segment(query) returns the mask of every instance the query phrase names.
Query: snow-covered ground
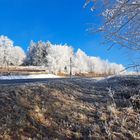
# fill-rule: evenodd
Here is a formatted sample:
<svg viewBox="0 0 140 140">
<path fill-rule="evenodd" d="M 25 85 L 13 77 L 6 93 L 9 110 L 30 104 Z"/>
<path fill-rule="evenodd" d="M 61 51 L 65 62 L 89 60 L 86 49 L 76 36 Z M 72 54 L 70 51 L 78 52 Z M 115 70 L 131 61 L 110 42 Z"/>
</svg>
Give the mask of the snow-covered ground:
<svg viewBox="0 0 140 140">
<path fill-rule="evenodd" d="M 8 79 L 6 80 L 10 79 L 8 80 L 13 79 L 33 79 L 38 78 L 36 79 L 43 78 L 59 78 L 61 77 L 56 75 L 50 74 L 36 74 L 38 75 L 33 74 L 35 75 L 12 75 L 4 76 L 0 76 L 0 79 Z"/>
<path fill-rule="evenodd" d="M 52 74 L 34 74 L 24 75 L 20 74 L 22 75 L 0 75 L 0 80 L 5 80 L 3 79 L 8 80 L 9 80 L 12 79 L 10 80 L 15 79 L 36 79 L 51 78 L 66 78 L 64 76 L 60 76 Z M 136 73 L 138 74 L 134 73 L 136 74 L 126 73 L 128 74 L 114 75 L 113 75 L 105 77 L 93 77 L 87 78 L 85 77 L 84 79 L 94 80 L 99 81 L 107 80 L 107 79 L 115 77 L 121 77 L 130 76 L 134 75 L 132 76 L 136 75 L 136 76 L 140 75 L 140 74 Z M 81 77 L 73 76 L 73 78 L 79 78 Z"/>
</svg>

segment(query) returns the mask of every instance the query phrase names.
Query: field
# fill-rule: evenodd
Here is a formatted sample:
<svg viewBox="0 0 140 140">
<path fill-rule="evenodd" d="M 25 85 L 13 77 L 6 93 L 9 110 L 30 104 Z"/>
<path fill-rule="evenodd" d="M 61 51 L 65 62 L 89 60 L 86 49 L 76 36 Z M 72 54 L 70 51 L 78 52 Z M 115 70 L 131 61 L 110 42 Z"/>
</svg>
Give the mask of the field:
<svg viewBox="0 0 140 140">
<path fill-rule="evenodd" d="M 0 75 L 7 75 L 11 74 L 14 75 L 18 75 L 23 74 L 21 75 L 36 74 L 41 74 L 39 73 L 43 74 L 41 73 L 45 74 L 48 73 L 47 69 L 44 67 L 29 66 L 8 66 L 6 67 L 0 67 Z"/>
<path fill-rule="evenodd" d="M 49 80 L 46 82 L 30 83 L 26 84 L 0 85 L 0 139 L 5 140 L 24 140 L 28 139 L 33 140 L 71 140 L 69 139 L 76 140 L 80 139 L 83 140 L 107 140 L 105 139 L 114 140 L 140 140 L 140 76 L 123 76 L 121 77 L 113 77 L 100 80 L 85 78 L 61 79 Z"/>
<path fill-rule="evenodd" d="M 47 67 L 39 66 L 41 67 L 37 66 L 10 66 L 6 67 L 0 67 L 0 76 L 3 75 L 1 76 L 6 75 L 28 75 L 37 74 L 35 75 L 42 74 L 46 74 L 50 73 Z M 73 73 L 74 76 L 81 77 L 103 77 L 112 75 L 114 74 L 108 73 L 98 73 L 90 72 L 88 73 Z M 63 72 L 62 74 L 62 72 L 58 72 L 57 75 L 55 72 L 55 75 L 62 76 L 68 76 L 70 75 L 68 71 L 68 73 Z"/>
</svg>

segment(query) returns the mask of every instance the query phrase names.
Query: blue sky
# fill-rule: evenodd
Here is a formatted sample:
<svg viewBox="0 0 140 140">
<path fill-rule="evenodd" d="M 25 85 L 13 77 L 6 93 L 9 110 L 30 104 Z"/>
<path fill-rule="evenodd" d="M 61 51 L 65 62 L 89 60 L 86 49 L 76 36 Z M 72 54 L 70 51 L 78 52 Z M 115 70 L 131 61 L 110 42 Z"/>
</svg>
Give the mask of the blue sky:
<svg viewBox="0 0 140 140">
<path fill-rule="evenodd" d="M 102 39 L 101 35 L 90 34 L 85 30 L 89 28 L 89 24 L 93 23 L 100 24 L 101 21 L 91 12 L 89 8 L 84 9 L 83 7 L 85 0 L 0 0 L 0 34 L 7 36 L 14 41 L 15 45 L 20 45 L 26 51 L 28 47 L 30 40 L 38 41 L 39 40 L 47 41 L 48 40 L 53 43 L 66 44 L 71 45 L 76 51 L 79 47 L 84 51 L 91 56 L 99 56 L 104 59 L 107 59 L 112 62 L 121 63 L 125 65 L 129 63 L 128 62 L 127 53 L 117 48 L 113 48 L 113 49 L 107 52 L 107 46 L 101 45 Z"/>
</svg>

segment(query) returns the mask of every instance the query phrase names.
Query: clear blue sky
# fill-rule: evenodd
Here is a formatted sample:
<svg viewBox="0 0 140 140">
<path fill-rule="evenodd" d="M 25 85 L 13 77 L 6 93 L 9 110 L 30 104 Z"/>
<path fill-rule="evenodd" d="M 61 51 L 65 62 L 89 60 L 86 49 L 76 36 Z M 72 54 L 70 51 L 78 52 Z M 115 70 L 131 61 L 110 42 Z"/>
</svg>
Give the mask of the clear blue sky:
<svg viewBox="0 0 140 140">
<path fill-rule="evenodd" d="M 20 45 L 26 51 L 28 47 L 30 40 L 38 41 L 39 40 L 47 41 L 48 40 L 54 43 L 62 43 L 62 44 L 66 43 L 69 45 L 73 46 L 74 49 L 80 48 L 85 51 L 88 55 L 93 56 L 99 56 L 104 59 L 108 59 L 109 61 L 114 62 L 125 64 L 129 63 L 126 57 L 127 54 L 123 51 L 121 51 L 117 48 L 112 49 L 111 51 L 107 51 L 107 47 L 101 44 L 102 38 L 98 35 L 92 35 L 85 31 L 89 26 L 90 23 L 100 24 L 100 20 L 96 17 L 93 14 L 89 9 L 90 8 L 84 9 L 83 6 L 85 0 L 0 0 L 0 34 L 8 36 L 10 39 L 14 40 L 15 45 Z"/>
</svg>

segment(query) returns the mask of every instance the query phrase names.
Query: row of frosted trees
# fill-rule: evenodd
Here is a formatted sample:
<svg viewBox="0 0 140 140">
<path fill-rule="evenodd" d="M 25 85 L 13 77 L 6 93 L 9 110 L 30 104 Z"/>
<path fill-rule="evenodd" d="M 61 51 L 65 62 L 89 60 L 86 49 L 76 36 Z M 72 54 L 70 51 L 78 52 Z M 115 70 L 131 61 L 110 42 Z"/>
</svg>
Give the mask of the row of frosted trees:
<svg viewBox="0 0 140 140">
<path fill-rule="evenodd" d="M 121 64 L 111 63 L 106 60 L 103 60 L 98 57 L 91 57 L 86 55 L 83 51 L 79 49 L 75 53 L 72 47 L 65 44 L 66 45 L 54 45 L 49 42 L 43 42 L 41 41 L 37 42 L 31 41 L 26 55 L 21 48 L 22 47 L 14 46 L 12 41 L 5 36 L 1 36 L 0 39 L 0 64 L 1 66 L 8 65 L 12 65 L 16 66 L 19 65 L 45 67 L 49 72 L 57 74 L 59 73 L 63 73 L 68 74 L 70 71 L 70 58 L 71 60 L 72 72 L 73 74 L 84 73 L 88 73 L 109 74 L 116 74 L 125 68 Z"/>
<path fill-rule="evenodd" d="M 71 65 L 73 74 L 78 73 L 90 73 L 109 74 L 117 74 L 122 70 L 125 68 L 120 64 L 112 63 L 108 62 L 108 60 L 103 60 L 98 57 L 91 57 L 86 55 L 86 53 L 79 49 L 78 49 L 76 53 L 74 51 L 72 47 L 65 44 L 66 45 L 54 45 L 49 42 L 44 42 L 40 41 L 36 43 L 32 41 L 31 40 L 30 46 L 28 51 L 27 56 L 25 60 L 25 65 L 42 66 L 43 66 L 47 67 L 49 71 L 56 74 L 59 73 L 69 73 L 70 71 L 70 59 L 72 60 Z"/>
</svg>

